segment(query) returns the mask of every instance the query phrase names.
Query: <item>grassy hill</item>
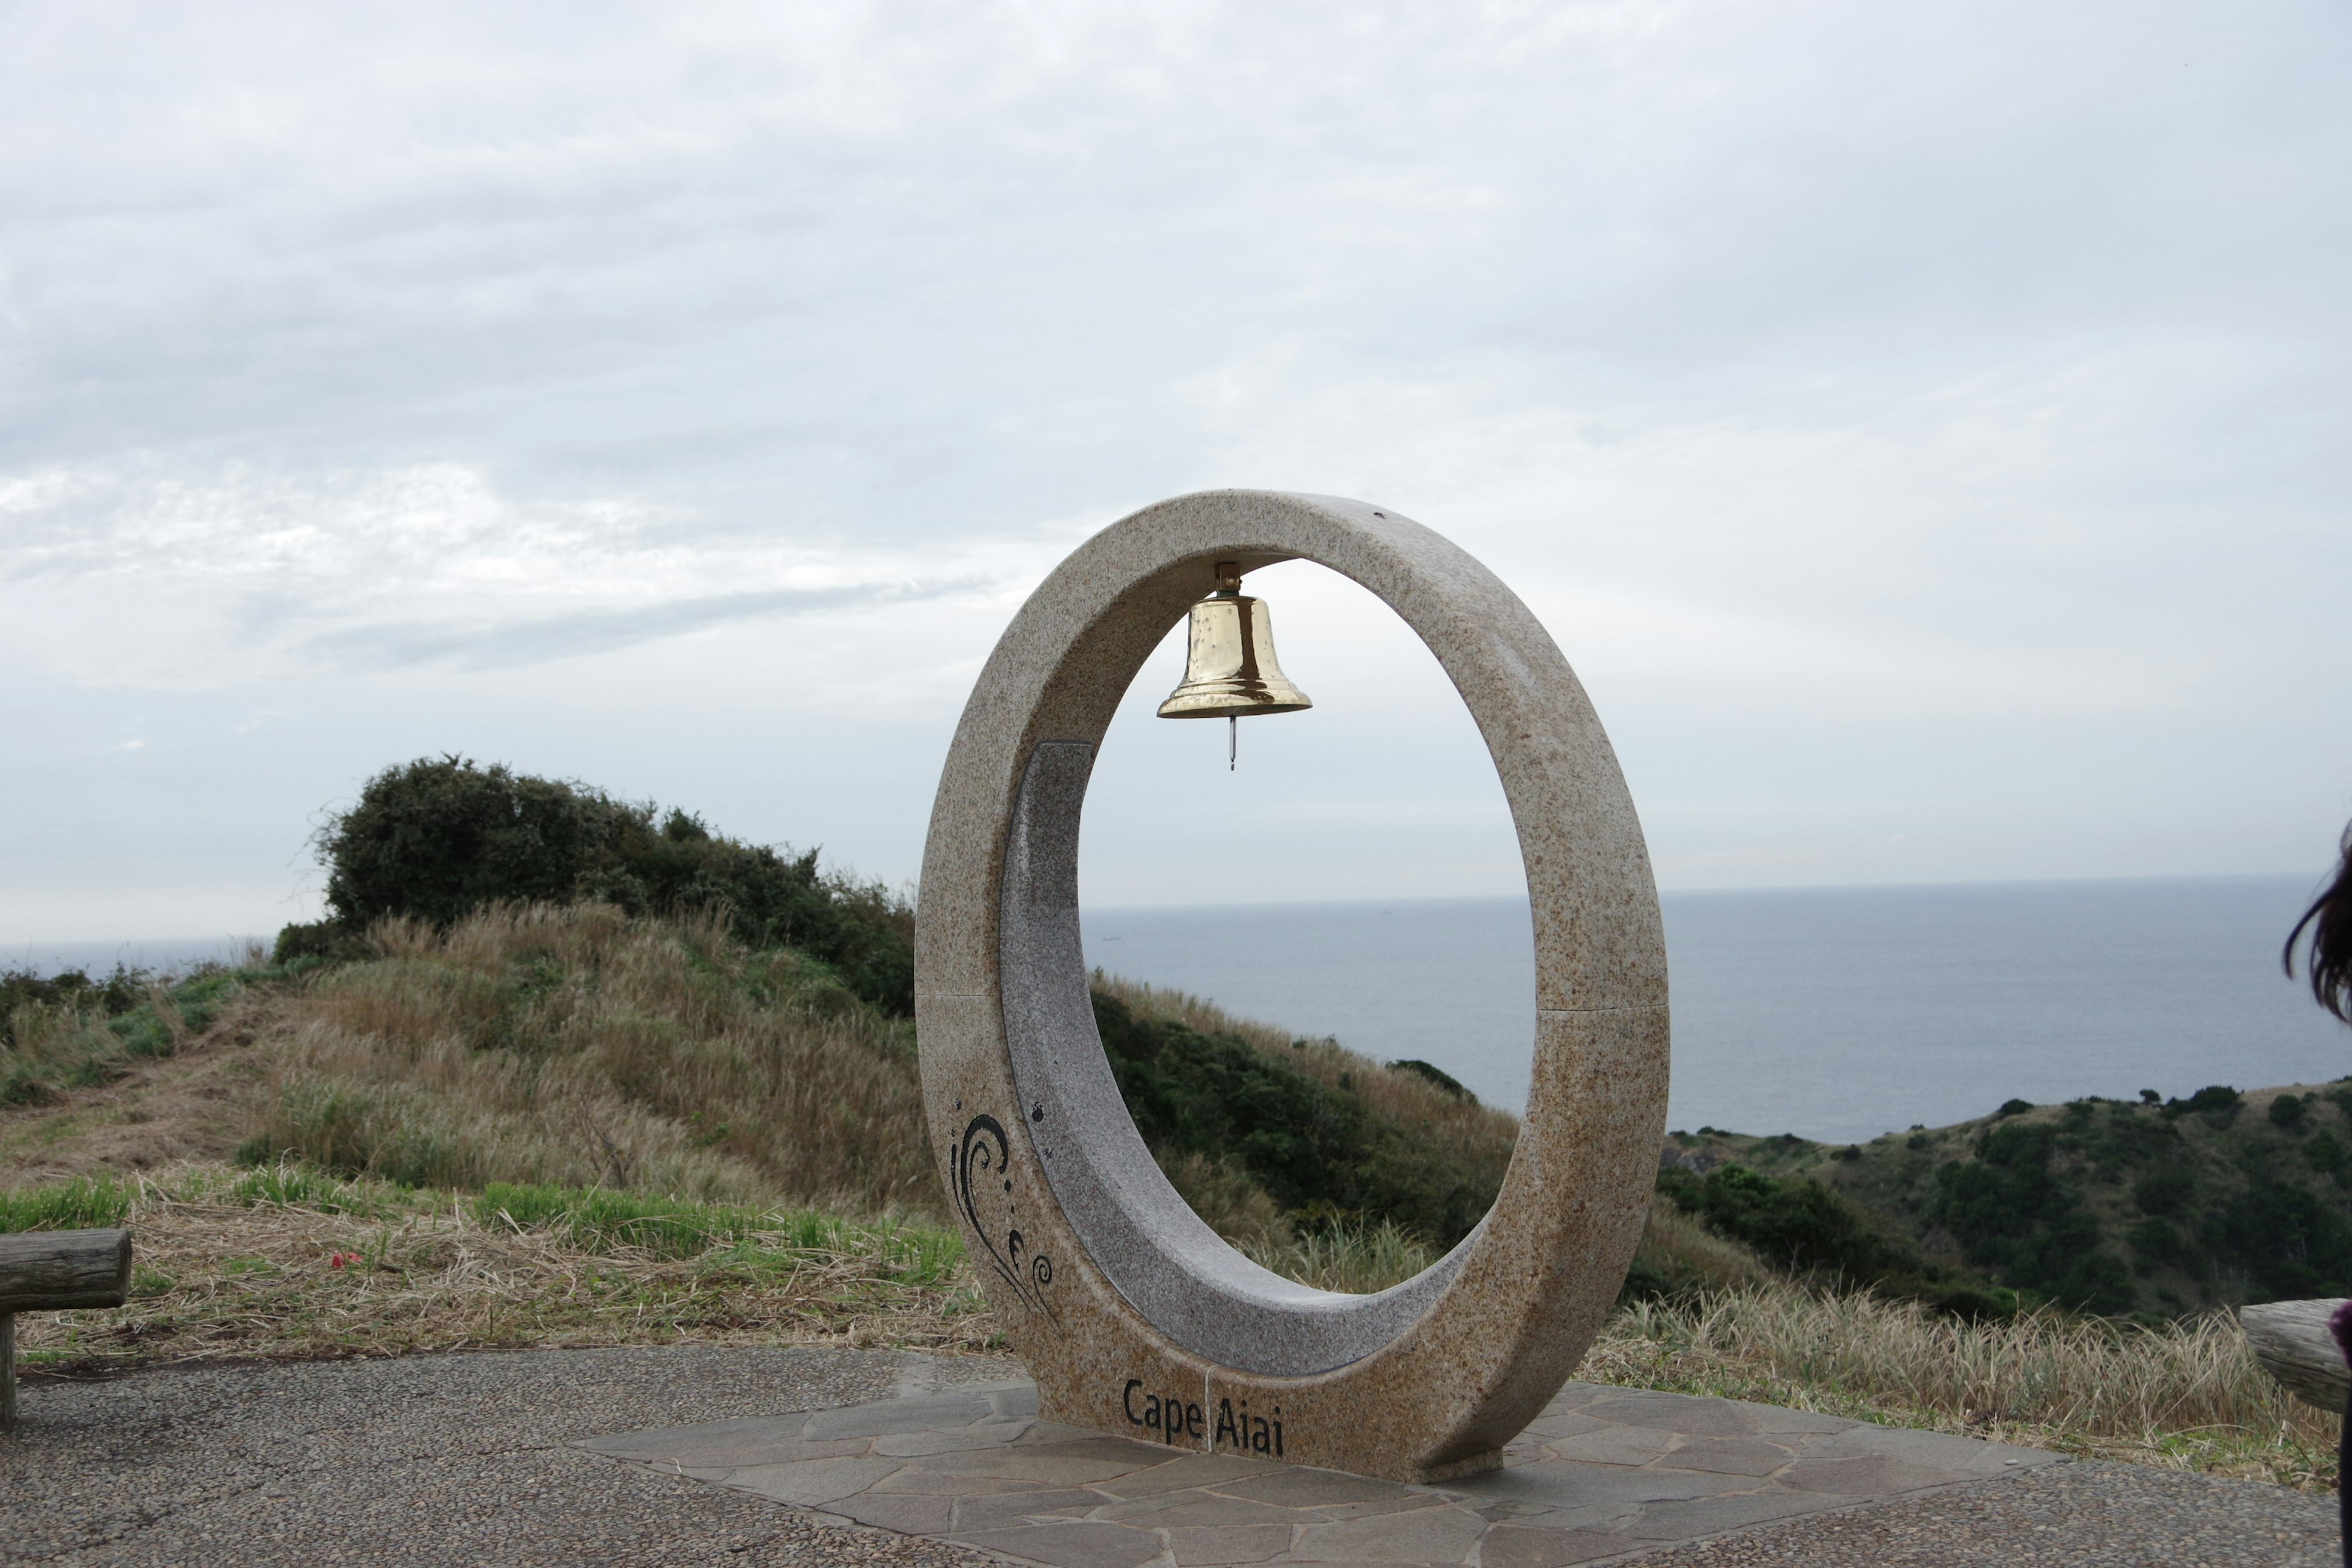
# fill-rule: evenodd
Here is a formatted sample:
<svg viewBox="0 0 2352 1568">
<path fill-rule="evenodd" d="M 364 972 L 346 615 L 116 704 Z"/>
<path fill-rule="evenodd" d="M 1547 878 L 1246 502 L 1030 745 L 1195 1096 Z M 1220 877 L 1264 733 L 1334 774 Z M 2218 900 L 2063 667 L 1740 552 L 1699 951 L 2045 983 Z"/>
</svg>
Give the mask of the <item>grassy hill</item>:
<svg viewBox="0 0 2352 1568">
<path fill-rule="evenodd" d="M 35 1371 L 227 1356 L 376 1354 L 499 1344 L 833 1342 L 959 1350 L 1002 1343 L 941 1202 L 922 1123 L 910 1005 L 910 911 L 896 895 L 599 792 L 444 758 L 389 770 L 320 837 L 336 898 L 329 921 L 289 929 L 274 952 L 173 977 L 0 974 L 0 1230 L 129 1223 L 141 1238 L 131 1301 L 115 1313 L 30 1314 L 19 1327 Z M 2352 1286 L 2345 1182 L 2352 1165 L 2352 1087 L 2034 1108 L 1844 1148 L 1714 1131 L 1673 1134 L 1622 1308 L 1587 1359 L 1590 1378 L 1725 1395 L 2323 1488 L 2334 1482 L 2333 1420 L 2289 1402 L 2254 1366 L 2225 1304 Z M 1328 1289 L 1378 1290 L 1422 1269 L 1485 1213 L 1508 1163 L 1518 1124 L 1423 1063 L 1389 1064 L 1228 1016 L 1205 1000 L 1095 975 L 1095 1011 L 1121 1092 L 1169 1179 L 1209 1224 L 1265 1266 Z"/>
<path fill-rule="evenodd" d="M 163 982 L 14 983 L 0 1048 L 0 1229 L 129 1222 L 141 1239 L 131 1302 L 113 1313 L 31 1314 L 19 1328 L 32 1373 L 222 1357 L 358 1354 L 538 1344 L 839 1342 L 961 1351 L 1003 1343 L 939 1203 L 919 1123 L 910 1028 L 804 953 L 743 947 L 715 917 L 635 915 L 590 903 L 481 909 L 443 930 L 394 918 L 344 956 L 254 962 Z M 1724 1160 L 1702 1175 L 1695 1213 L 1662 1195 L 1635 1267 L 1636 1294 L 1592 1349 L 1582 1375 L 1637 1386 L 1718 1394 L 2320 1488 L 2333 1484 L 2332 1421 L 2289 1401 L 2256 1370 L 2225 1314 L 2128 1329 L 2047 1310 L 1973 1315 L 1850 1289 L 1856 1272 L 1790 1257 L 1805 1279 L 1776 1270 L 1738 1237 L 1801 1237 L 1848 1264 L 1907 1260 L 1842 1193 L 1870 1155 L 1715 1133 L 1675 1142 L 1675 1154 Z M 1203 1001 L 1097 977 L 1097 1003 L 1116 1062 L 1169 1173 L 1203 1215 L 1259 1262 L 1327 1289 L 1374 1290 L 1419 1270 L 1507 1163 L 1516 1124 L 1423 1074 L 1228 1017 Z M 1706 1218 L 1706 1183 L 1739 1203 Z M 1748 1183 L 1728 1180 L 1733 1155 L 1760 1168 Z"/>
<path fill-rule="evenodd" d="M 0 1171 L 16 1177 L 159 1169 L 187 1159 L 303 1166 L 335 1175 L 478 1193 L 496 1182 L 636 1192 L 707 1204 L 812 1205 L 862 1217 L 947 1215 L 922 1124 L 913 1023 L 857 994 L 831 965 L 791 948 L 749 949 L 717 913 L 631 916 L 606 903 L 492 904 L 441 928 L 408 916 L 385 916 L 337 955 L 208 968 L 168 983 L 125 975 L 91 984 L 15 977 L 0 1001 Z M 1213 1225 L 1279 1265 L 1307 1237 L 1387 1231 L 1380 1245 L 1397 1259 L 1424 1258 L 1459 1239 L 1490 1204 L 1516 1137 L 1516 1121 L 1408 1071 L 1229 1017 L 1200 1000 L 1098 976 L 1096 996 L 1114 1064 L 1170 1176 Z"/>
<path fill-rule="evenodd" d="M 2173 1317 L 2211 1307 L 2300 1297 L 2352 1295 L 2352 1082 L 2239 1090 L 2219 1086 L 2174 1100 L 2087 1099 L 2046 1107 L 2013 1100 L 1990 1117 L 1842 1146 L 1706 1129 L 1671 1135 L 1666 1167 L 1703 1179 L 1734 1164 L 1776 1179 L 1810 1178 L 1849 1202 L 1888 1238 L 1945 1266 L 1975 1271 L 2026 1295 L 2105 1315 Z"/>
</svg>

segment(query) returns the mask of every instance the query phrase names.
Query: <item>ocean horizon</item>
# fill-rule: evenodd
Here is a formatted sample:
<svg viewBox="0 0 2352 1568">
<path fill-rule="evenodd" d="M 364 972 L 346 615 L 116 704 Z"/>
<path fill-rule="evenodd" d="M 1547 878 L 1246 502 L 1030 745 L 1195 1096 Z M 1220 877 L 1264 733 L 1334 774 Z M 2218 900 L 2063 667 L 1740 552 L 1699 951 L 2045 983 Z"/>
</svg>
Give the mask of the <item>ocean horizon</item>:
<svg viewBox="0 0 2352 1568">
<path fill-rule="evenodd" d="M 2043 1104 L 2084 1096 L 2185 1095 L 2217 1081 L 2242 1089 L 2352 1075 L 2352 1036 L 2279 972 L 2280 944 L 2315 889 L 2304 877 L 2254 876 L 1675 892 L 1664 894 L 1674 1030 L 1670 1124 L 1848 1142 L 1985 1115 L 2012 1097 Z M 1527 1094 L 1534 1026 L 1532 931 L 1524 897 L 1087 909 L 1081 916 L 1087 963 L 1129 979 L 1200 994 L 1234 1013 L 1388 1059 L 1420 1058 L 1455 1076 L 1484 1100 L 1519 1110 Z M 7 967 L 171 968 L 236 957 L 247 937 L 20 943 L 0 957 Z"/>
<path fill-rule="evenodd" d="M 2315 890 L 2308 878 L 2258 876 L 1664 893 L 1674 1032 L 1670 1124 L 1844 1142 L 1986 1115 L 2013 1097 L 2042 1104 L 2087 1096 L 2186 1095 L 2211 1082 L 2250 1088 L 2352 1075 L 2352 1034 L 2278 968 L 2282 942 Z M 1231 1011 L 1386 1058 L 1418 1058 L 1444 1068 L 1489 1102 L 1521 1110 L 1528 1083 L 1534 1022 L 1532 930 L 1524 897 L 1087 910 L 1082 914 L 1087 962 L 1114 974 L 1204 995 Z"/>
</svg>

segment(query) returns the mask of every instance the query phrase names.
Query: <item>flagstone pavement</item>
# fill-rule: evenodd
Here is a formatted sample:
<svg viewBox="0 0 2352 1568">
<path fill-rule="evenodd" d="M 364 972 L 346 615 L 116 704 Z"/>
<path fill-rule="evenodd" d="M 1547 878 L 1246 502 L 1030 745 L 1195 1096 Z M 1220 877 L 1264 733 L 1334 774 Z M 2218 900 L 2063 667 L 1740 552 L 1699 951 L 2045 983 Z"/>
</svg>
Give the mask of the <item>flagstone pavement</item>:
<svg viewBox="0 0 2352 1568">
<path fill-rule="evenodd" d="M 1657 1549 L 1769 1521 L 1985 1481 L 2064 1461 L 2056 1454 L 1761 1405 L 1571 1383 L 1507 1453 L 1503 1470 L 1442 1485 L 1412 1486 L 1285 1464 L 1270 1458 L 1193 1453 L 1038 1420 L 1034 1385 L 1016 1380 L 805 1414 L 717 1422 L 587 1440 L 587 1450 L 887 1530 L 937 1538 L 1053 1568 L 1239 1568 L 1243 1565 L 1381 1563 L 1395 1568 L 1563 1568 Z"/>
</svg>

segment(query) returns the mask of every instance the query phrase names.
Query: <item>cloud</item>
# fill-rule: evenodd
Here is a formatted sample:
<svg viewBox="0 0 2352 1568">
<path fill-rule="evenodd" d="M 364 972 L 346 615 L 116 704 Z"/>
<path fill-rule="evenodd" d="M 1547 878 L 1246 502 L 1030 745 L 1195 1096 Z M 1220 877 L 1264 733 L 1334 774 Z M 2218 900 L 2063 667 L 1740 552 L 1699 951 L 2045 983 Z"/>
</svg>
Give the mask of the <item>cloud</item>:
<svg viewBox="0 0 2352 1568">
<path fill-rule="evenodd" d="M 102 3 L 0 10 L 0 647 L 21 674 L 7 721 L 89 762 L 14 780 L 27 835 L 100 796 L 154 818 L 185 782 L 156 760 L 250 710 L 298 715 L 238 739 L 236 802 L 329 798 L 383 748 L 464 743 L 492 755 L 560 708 L 544 766 L 583 770 L 582 711 L 672 724 L 663 748 L 616 753 L 649 794 L 737 739 L 741 712 L 789 710 L 832 739 L 801 754 L 847 778 L 804 835 L 859 842 L 871 870 L 912 872 L 921 793 L 971 677 L 1025 592 L 1087 531 L 1166 494 L 1241 483 L 1369 496 L 1457 537 L 1524 594 L 1583 671 L 1660 821 L 1662 865 L 1796 865 L 1748 807 L 1885 812 L 1798 857 L 1809 879 L 2277 866 L 2333 841 L 2352 750 L 2327 724 L 2352 648 L 2344 428 L 2352 424 L 2352 208 L 2323 198 L 2352 155 L 2352 27 L 2308 3 L 1881 5 L 1860 0 L 1165 5 L 625 3 L 561 15 L 509 4 L 188 10 Z M 1371 635 L 1379 616 L 1286 587 L 1285 622 L 1342 651 L 1307 736 L 1352 762 L 1300 786 L 1336 820 L 1445 821 L 1486 801 L 1454 773 L 1413 784 L 1371 759 L 1451 745 L 1443 689 L 1350 687 L 1411 658 Z M 1494 857 L 1467 839 L 1290 855 L 1294 897 L 1344 858 L 1449 890 Z M 764 803 L 775 757 L 731 752 L 694 787 Z M 251 880 L 227 830 L 189 824 L 179 839 L 217 846 L 209 885 Z M 322 713 L 349 722 L 348 755 L 315 750 Z"/>
<path fill-rule="evenodd" d="M 1003 574 L 969 552 L 918 560 L 899 552 L 840 550 L 771 536 L 698 536 L 679 514 L 625 496 L 562 502 L 513 500 L 479 470 L 453 464 L 378 472 L 306 475 L 234 467 L 202 480 L 100 470 L 47 470 L 0 481 L 0 603 L 13 604 L 19 648 L 81 679 L 171 686 L 245 679 L 299 679 L 432 666 L 474 670 L 505 669 L 607 653 L 734 623 L 909 605 L 998 589 Z"/>
<path fill-rule="evenodd" d="M 382 670 L 445 661 L 467 669 L 511 668 L 585 655 L 608 653 L 733 622 L 882 604 L 917 603 L 985 585 L 974 581 L 893 588 L 880 585 L 719 595 L 620 611 L 586 612 L 478 627 L 421 621 L 365 625 L 308 637 L 295 650 L 331 668 L 354 670 Z"/>
</svg>

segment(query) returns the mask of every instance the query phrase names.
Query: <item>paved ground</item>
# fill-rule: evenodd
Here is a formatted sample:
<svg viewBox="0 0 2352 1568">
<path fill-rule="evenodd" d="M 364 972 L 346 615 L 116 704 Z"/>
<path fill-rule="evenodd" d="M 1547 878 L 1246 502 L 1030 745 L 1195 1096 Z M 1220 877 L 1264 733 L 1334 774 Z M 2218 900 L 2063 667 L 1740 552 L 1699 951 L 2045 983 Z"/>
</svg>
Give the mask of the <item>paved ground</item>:
<svg viewBox="0 0 2352 1568">
<path fill-rule="evenodd" d="M 569 1446 L 575 1440 L 644 1426 L 875 1400 L 920 1376 L 1003 1378 L 1005 1362 L 924 1358 L 876 1352 L 683 1348 L 530 1352 L 152 1372 L 94 1384 L 26 1380 L 21 1428 L 0 1441 L 0 1563 L 227 1565 L 327 1564 L 699 1564 L 872 1563 L 917 1568 L 983 1563 L 977 1552 L 918 1539 L 835 1528 L 760 1499 L 614 1464 Z"/>
<path fill-rule="evenodd" d="M 1977 1487 L 1759 1529 L 1643 1558 L 1639 1568 L 2335 1568 L 2341 1561 L 2333 1498 L 2314 1498 L 2269 1486 L 2128 1465 L 2078 1462 Z"/>
<path fill-rule="evenodd" d="M 24 1430 L 0 1442 L 0 1563 L 878 1563 L 922 1568 L 987 1562 L 969 1546 L 848 1526 L 740 1490 L 598 1456 L 574 1444 L 655 1427 L 754 1420 L 1004 1380 L 1017 1371 L 1005 1362 L 841 1351 L 678 1348 L 471 1355 L 152 1373 L 95 1384 L 29 1383 Z M 1624 1538 L 1644 1568 L 1742 1568 L 1748 1564 L 1897 1564 L 1948 1568 L 1981 1564 L 2335 1564 L 2334 1500 L 2134 1467 L 2070 1463 L 1885 1502 L 1767 1524 L 1683 1547 Z M 1551 1457 L 1656 1467 L 1712 1478 L 1684 1501 L 1763 1496 L 1748 1438 L 1836 1440 L 1837 1433 L 1690 1432 L 1642 1451 L 1643 1426 L 1588 1401 L 1579 1419 L 1555 1424 Z M 1484 1552 L 1482 1568 L 1538 1568 L 1587 1530 L 1519 1515 L 1510 1550 Z M 1371 1525 L 1345 1555 L 1399 1565 L 1407 1538 Z M 1826 1478 L 1788 1467 L 1836 1463 L 1836 1453 L 1789 1456 L 1774 1483 Z M 1339 1510 L 1324 1523 L 1346 1526 L 1351 1503 L 1268 1501 L 1270 1506 Z M 1475 1509 L 1527 1500 L 1479 1495 Z M 1211 1550 L 1227 1563 L 1264 1560 Z M 1005 1529 L 1037 1528 L 1017 1514 Z"/>
<path fill-rule="evenodd" d="M 593 1451 L 878 1527 L 934 1536 L 1056 1568 L 1216 1568 L 1386 1564 L 1392 1568 L 1556 1568 L 1622 1558 L 1758 1524 L 1999 1479 L 2064 1462 L 2049 1453 L 1755 1405 L 1571 1384 L 1507 1451 L 1502 1471 L 1441 1486 L 1412 1486 L 1289 1465 L 1261 1453 L 1192 1453 L 1037 1420 L 1034 1385 L 1020 1379 L 825 1411 L 649 1430 L 589 1441 Z"/>
</svg>

